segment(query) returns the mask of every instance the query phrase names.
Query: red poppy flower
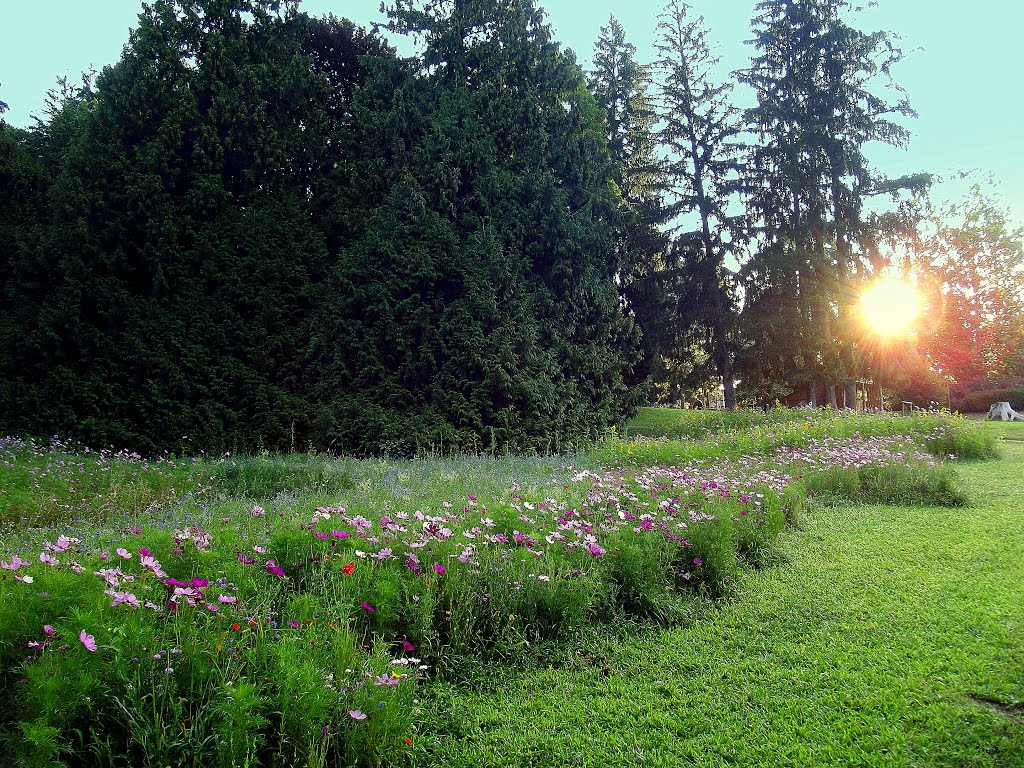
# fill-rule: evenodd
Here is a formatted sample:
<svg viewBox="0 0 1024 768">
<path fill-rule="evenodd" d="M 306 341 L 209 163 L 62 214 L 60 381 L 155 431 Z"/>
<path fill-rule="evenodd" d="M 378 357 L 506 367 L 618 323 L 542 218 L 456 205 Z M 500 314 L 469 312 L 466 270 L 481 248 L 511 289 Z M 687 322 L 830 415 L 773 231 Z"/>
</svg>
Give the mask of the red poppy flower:
<svg viewBox="0 0 1024 768">
<path fill-rule="evenodd" d="M 344 566 L 341 570 L 347 575 L 351 575 L 354 571 L 355 565 L 354 561 Z"/>
<path fill-rule="evenodd" d="M 233 623 L 235 624 L 232 624 L 232 630 L 235 631 L 239 631 L 241 626 L 237 623 Z"/>
</svg>

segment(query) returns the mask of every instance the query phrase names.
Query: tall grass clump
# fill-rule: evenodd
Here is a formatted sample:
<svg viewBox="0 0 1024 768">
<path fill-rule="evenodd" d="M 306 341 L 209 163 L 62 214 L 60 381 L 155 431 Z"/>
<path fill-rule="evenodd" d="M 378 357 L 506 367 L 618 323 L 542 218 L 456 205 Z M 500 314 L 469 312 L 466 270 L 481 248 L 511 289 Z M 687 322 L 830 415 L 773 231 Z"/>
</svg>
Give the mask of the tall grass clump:
<svg viewBox="0 0 1024 768">
<path fill-rule="evenodd" d="M 187 495 L 203 495 L 207 489 L 200 460 L 169 457 L 147 459 L 135 453 L 105 449 L 97 451 L 54 438 L 46 442 L 3 436 L 0 440 L 0 525 L 48 525 L 75 518 L 104 520 L 123 515 L 137 515 L 151 506 L 166 506 Z"/>
<path fill-rule="evenodd" d="M 261 501 L 270 499 L 287 492 L 296 492 L 324 496 L 333 496 L 355 487 L 355 480 L 347 462 L 324 455 L 309 454 L 276 455 L 261 454 L 253 456 L 225 457 L 207 464 L 205 468 L 211 482 L 221 494 L 227 497 L 240 497 Z"/>
</svg>

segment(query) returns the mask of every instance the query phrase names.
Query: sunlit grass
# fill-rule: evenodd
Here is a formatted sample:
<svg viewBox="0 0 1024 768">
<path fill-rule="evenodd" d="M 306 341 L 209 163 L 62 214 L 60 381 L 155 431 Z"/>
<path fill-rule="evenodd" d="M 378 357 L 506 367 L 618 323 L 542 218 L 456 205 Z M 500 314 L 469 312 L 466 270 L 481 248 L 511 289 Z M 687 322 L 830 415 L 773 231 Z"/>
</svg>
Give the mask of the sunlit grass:
<svg viewBox="0 0 1024 768">
<path fill-rule="evenodd" d="M 1003 460 L 961 468 L 976 506 L 954 509 L 889 506 L 833 506 L 812 511 L 801 529 L 783 534 L 777 566 L 743 575 L 736 600 L 705 610 L 699 621 L 674 629 L 608 640 L 568 666 L 482 681 L 476 693 L 439 682 L 428 687 L 416 766 L 517 766 L 536 764 L 602 768 L 610 766 L 969 766 L 997 768 L 1024 765 L 1024 728 L 1020 725 L 1024 692 L 1024 603 L 1018 597 L 1024 578 L 1024 545 L 1020 537 L 1024 447 L 1013 445 Z"/>
</svg>

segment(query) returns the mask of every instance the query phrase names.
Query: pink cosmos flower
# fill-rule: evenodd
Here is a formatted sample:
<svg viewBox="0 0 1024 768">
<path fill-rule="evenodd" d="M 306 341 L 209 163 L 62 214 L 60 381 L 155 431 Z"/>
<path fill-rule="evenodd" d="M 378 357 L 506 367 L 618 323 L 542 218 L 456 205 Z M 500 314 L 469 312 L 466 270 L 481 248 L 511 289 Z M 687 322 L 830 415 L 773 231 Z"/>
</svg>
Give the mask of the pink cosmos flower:
<svg viewBox="0 0 1024 768">
<path fill-rule="evenodd" d="M 50 637 L 54 636 L 55 630 L 53 626 L 47 624 L 43 626 L 43 630 L 46 635 Z"/>
<path fill-rule="evenodd" d="M 407 640 L 403 640 L 403 648 L 408 652 L 410 652 L 414 650 L 414 646 L 409 642 Z"/>
<path fill-rule="evenodd" d="M 80 640 L 84 647 L 90 652 L 96 652 L 97 648 L 94 636 L 87 634 L 84 628 L 80 633 Z"/>
<path fill-rule="evenodd" d="M 359 721 L 364 720 L 368 717 L 366 714 L 358 710 L 350 710 L 349 714 L 352 719 Z"/>
<path fill-rule="evenodd" d="M 702 565 L 702 561 L 700 557 L 695 557 L 693 561 L 695 565 L 700 566 Z"/>
<path fill-rule="evenodd" d="M 140 607 L 141 604 L 138 598 L 130 592 L 118 591 L 113 594 L 114 599 L 112 603 L 112 607 L 122 604 L 127 604 L 134 607 Z"/>
<path fill-rule="evenodd" d="M 363 601 L 360 606 L 366 611 L 370 613 L 375 613 L 375 608 L 367 602 Z"/>
<path fill-rule="evenodd" d="M 221 594 L 223 595 L 219 595 L 217 599 L 219 603 L 224 604 L 233 604 L 237 603 L 237 597 Z"/>
<path fill-rule="evenodd" d="M 132 559 L 132 553 L 128 552 L 125 548 L 121 547 L 116 550 L 116 554 L 118 554 L 121 558 L 126 559 Z"/>
<path fill-rule="evenodd" d="M 162 570 L 162 565 L 154 558 L 143 554 L 140 560 L 140 564 L 144 567 L 148 568 L 159 578 L 163 578 L 167 577 L 166 572 Z"/>
<path fill-rule="evenodd" d="M 45 552 L 41 552 L 39 556 L 39 560 L 43 563 L 50 566 L 55 566 L 59 564 L 59 560 Z"/>
<path fill-rule="evenodd" d="M 438 563 L 439 564 L 434 564 L 433 569 L 438 575 L 443 575 L 447 572 L 444 566 Z"/>
<path fill-rule="evenodd" d="M 139 551 L 140 555 L 144 557 L 152 558 L 153 556 L 152 552 L 146 547 L 141 547 Z"/>
</svg>

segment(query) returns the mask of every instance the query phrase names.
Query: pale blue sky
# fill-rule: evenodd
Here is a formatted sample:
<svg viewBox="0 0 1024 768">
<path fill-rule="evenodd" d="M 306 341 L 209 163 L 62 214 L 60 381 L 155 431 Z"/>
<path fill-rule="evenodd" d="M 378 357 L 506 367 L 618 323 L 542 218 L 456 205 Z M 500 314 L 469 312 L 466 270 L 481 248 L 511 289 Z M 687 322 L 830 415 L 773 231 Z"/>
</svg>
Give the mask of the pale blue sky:
<svg viewBox="0 0 1024 768">
<path fill-rule="evenodd" d="M 898 33 L 911 54 L 895 71 L 897 81 L 906 89 L 920 117 L 907 123 L 914 134 L 909 151 L 899 152 L 877 145 L 868 151 L 876 167 L 892 175 L 921 170 L 943 174 L 974 169 L 995 176 L 999 193 L 1017 221 L 1024 222 L 1024 61 L 1021 37 L 1024 33 L 1024 4 L 1019 0 L 884 0 L 861 16 L 858 26 L 868 29 L 885 29 Z M 76 79 L 83 69 L 115 63 L 142 6 L 141 0 L 41 0 L 0 0 L 0 98 L 12 107 L 5 117 L 9 123 L 25 127 L 41 108 L 45 92 L 64 74 Z M 622 22 L 641 59 L 650 58 L 656 18 L 663 0 L 589 0 L 541 0 L 558 39 L 587 66 L 598 31 L 612 13 Z M 741 42 L 750 37 L 749 19 L 755 0 L 690 0 L 694 10 L 705 15 L 729 70 L 744 66 L 751 50 Z M 315 16 L 330 11 L 365 25 L 382 19 L 378 0 L 306 0 L 300 7 Z M 957 197 L 961 188 L 951 183 L 943 187 L 946 196 Z"/>
</svg>

